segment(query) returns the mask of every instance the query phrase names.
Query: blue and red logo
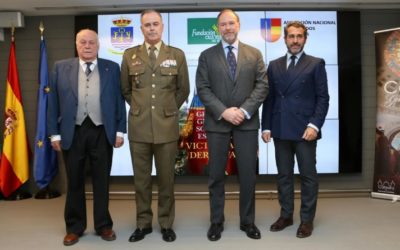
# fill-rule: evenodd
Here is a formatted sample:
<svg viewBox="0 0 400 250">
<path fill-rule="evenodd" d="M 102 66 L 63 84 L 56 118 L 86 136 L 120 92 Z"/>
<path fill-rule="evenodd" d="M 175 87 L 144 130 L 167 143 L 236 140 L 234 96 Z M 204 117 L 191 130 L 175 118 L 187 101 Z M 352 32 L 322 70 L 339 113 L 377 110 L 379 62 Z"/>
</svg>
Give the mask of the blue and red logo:
<svg viewBox="0 0 400 250">
<path fill-rule="evenodd" d="M 263 18 L 260 20 L 261 28 L 261 35 L 263 39 L 267 42 L 273 42 L 277 41 L 281 37 L 282 31 L 282 22 L 281 18 Z"/>
</svg>

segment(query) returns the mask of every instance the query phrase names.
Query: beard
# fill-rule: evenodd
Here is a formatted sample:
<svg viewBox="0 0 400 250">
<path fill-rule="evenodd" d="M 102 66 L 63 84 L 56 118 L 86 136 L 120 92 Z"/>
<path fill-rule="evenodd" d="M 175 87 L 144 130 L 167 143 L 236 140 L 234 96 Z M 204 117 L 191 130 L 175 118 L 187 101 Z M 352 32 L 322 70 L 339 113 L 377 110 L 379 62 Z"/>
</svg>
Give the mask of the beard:
<svg viewBox="0 0 400 250">
<path fill-rule="evenodd" d="M 233 44 L 236 40 L 237 38 L 237 34 L 232 33 L 229 33 L 225 34 L 222 36 L 223 40 L 229 44 Z"/>
<path fill-rule="evenodd" d="M 302 50 L 303 52 L 304 44 L 303 45 L 295 44 L 291 44 L 293 45 L 288 45 L 287 47 L 289 52 L 294 55 L 295 55 L 301 52 Z"/>
</svg>

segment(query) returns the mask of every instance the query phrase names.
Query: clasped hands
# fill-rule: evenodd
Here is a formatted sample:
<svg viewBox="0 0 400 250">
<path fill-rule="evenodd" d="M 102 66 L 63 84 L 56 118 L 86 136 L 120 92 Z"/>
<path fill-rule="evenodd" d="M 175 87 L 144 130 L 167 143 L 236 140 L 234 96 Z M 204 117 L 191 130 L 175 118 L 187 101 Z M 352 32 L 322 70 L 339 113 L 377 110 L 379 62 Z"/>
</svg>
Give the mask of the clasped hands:
<svg viewBox="0 0 400 250">
<path fill-rule="evenodd" d="M 234 125 L 239 125 L 244 121 L 245 117 L 245 116 L 244 112 L 240 109 L 236 107 L 232 107 L 225 109 L 221 116 L 222 116 L 223 119 L 233 124 Z"/>
</svg>

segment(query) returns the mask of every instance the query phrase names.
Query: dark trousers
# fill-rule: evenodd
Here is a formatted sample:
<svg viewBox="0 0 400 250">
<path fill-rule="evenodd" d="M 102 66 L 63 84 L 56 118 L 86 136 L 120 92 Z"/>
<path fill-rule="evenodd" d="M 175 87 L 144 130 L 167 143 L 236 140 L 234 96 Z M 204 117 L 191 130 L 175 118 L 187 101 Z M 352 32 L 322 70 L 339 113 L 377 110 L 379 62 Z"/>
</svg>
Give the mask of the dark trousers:
<svg viewBox="0 0 400 250">
<path fill-rule="evenodd" d="M 302 222 L 312 222 L 315 216 L 316 210 L 318 191 L 318 183 L 316 167 L 316 151 L 317 141 L 302 141 L 282 140 L 274 138 L 276 162 L 278 170 L 277 180 L 279 200 L 281 207 L 281 216 L 287 218 L 292 217 L 294 208 L 294 174 L 295 156 L 297 161 L 301 180 L 301 200 L 300 217 Z"/>
<path fill-rule="evenodd" d="M 208 185 L 210 198 L 210 217 L 211 223 L 220 223 L 224 222 L 224 213 L 225 191 L 224 187 L 225 181 L 225 168 L 227 163 L 229 150 L 232 136 L 233 139 L 234 149 L 238 171 L 240 190 L 239 204 L 240 216 L 240 224 L 247 224 L 254 223 L 255 215 L 255 190 L 256 178 L 258 131 L 254 130 L 245 131 L 243 130 L 234 130 L 229 133 L 223 133 L 207 132 L 207 136 L 209 157 L 209 181 Z"/>
<path fill-rule="evenodd" d="M 113 148 L 107 140 L 106 134 L 103 126 L 95 126 L 90 119 L 87 117 L 81 126 L 76 126 L 72 145 L 68 150 L 64 150 L 63 153 L 66 169 L 68 187 L 64 215 L 67 233 L 83 233 L 87 225 L 86 209 L 85 190 L 85 164 L 87 159 L 89 160 L 91 177 L 92 176 L 94 225 L 96 232 L 100 232 L 104 228 L 112 228 L 113 224 L 108 208 L 109 202 L 109 178 L 111 169 Z"/>
</svg>

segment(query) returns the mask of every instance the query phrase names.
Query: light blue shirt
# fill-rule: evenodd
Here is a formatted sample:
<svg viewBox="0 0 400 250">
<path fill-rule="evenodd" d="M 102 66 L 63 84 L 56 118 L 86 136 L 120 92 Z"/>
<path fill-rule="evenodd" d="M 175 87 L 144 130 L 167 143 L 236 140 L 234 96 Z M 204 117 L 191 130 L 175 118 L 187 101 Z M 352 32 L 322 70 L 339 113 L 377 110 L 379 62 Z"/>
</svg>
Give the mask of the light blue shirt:
<svg viewBox="0 0 400 250">
<path fill-rule="evenodd" d="M 239 42 L 237 39 L 233 44 L 229 44 L 222 40 L 221 40 L 223 48 L 224 48 L 225 56 L 226 58 L 229 51 L 228 46 L 232 46 L 233 48 L 232 47 L 232 52 L 234 53 L 236 61 L 237 61 L 238 57 L 238 48 Z"/>
</svg>

